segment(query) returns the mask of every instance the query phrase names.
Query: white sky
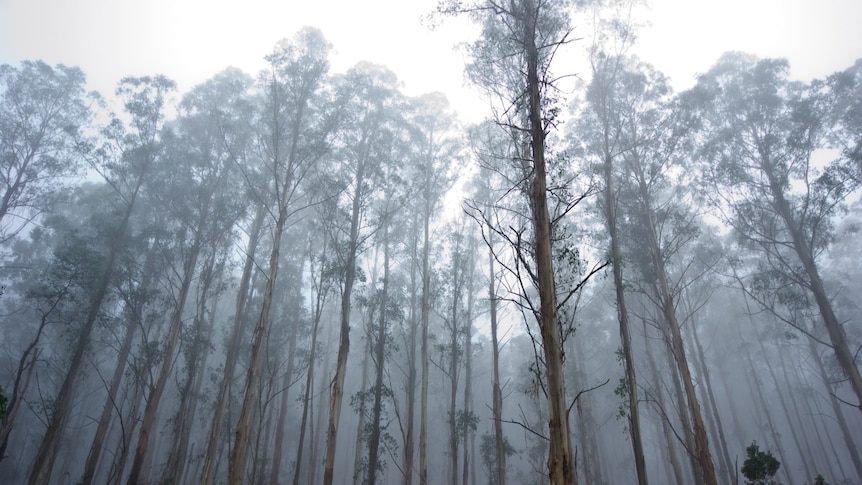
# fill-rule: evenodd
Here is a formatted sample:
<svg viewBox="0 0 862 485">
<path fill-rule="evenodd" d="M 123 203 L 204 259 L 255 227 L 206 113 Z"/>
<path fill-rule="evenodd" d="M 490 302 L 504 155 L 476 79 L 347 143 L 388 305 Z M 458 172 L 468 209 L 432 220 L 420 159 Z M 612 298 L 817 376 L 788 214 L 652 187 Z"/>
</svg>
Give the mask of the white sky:
<svg viewBox="0 0 862 485">
<path fill-rule="evenodd" d="M 91 88 L 109 96 L 121 76 L 162 73 L 177 81 L 182 93 L 228 66 L 235 66 L 254 76 L 263 65 L 262 59 L 282 37 L 290 37 L 305 24 L 320 28 L 334 47 L 333 71 L 341 72 L 362 59 L 385 65 L 403 81 L 405 93 L 415 95 L 434 90 L 444 91 L 467 120 L 475 120 L 486 105 L 475 92 L 463 86 L 463 55 L 452 48 L 473 35 L 471 24 L 463 19 L 448 19 L 434 32 L 420 24 L 420 18 L 433 10 L 437 0 L 90 0 L 0 0 L 0 63 L 13 63 L 25 59 L 41 59 L 51 64 L 77 65 L 85 71 Z M 678 90 L 691 86 L 695 75 L 708 69 L 725 50 L 742 50 L 763 57 L 787 57 L 795 77 L 806 81 L 850 66 L 857 57 L 862 57 L 862 0 L 653 0 L 646 19 L 652 25 L 642 30 L 636 52 L 671 78 Z"/>
</svg>

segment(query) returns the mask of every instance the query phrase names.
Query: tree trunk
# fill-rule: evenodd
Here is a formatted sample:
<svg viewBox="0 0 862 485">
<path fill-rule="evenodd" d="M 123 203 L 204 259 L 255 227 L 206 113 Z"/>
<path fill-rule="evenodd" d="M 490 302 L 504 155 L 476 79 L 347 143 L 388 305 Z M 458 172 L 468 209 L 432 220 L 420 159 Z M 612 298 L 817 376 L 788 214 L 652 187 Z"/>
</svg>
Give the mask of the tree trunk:
<svg viewBox="0 0 862 485">
<path fill-rule="evenodd" d="M 617 311 L 623 355 L 623 362 L 625 370 L 626 396 L 628 403 L 628 411 L 629 431 L 631 436 L 637 476 L 639 485 L 647 485 L 648 481 L 643 449 L 638 404 L 638 392 L 636 375 L 633 358 L 630 327 L 625 299 L 625 295 L 622 269 L 622 259 L 617 231 L 616 212 L 616 190 L 613 183 L 613 158 L 610 152 L 610 144 L 608 138 L 608 130 L 605 129 L 604 143 L 605 211 L 606 221 L 610 238 L 612 267 Z"/>
<path fill-rule="evenodd" d="M 459 346 L 459 336 L 462 330 L 458 323 L 462 284 L 461 266 L 463 262 L 460 252 L 460 243 L 452 249 L 452 268 L 451 283 L 453 288 L 451 313 L 447 319 L 450 333 L 449 350 L 449 363 L 447 373 L 449 381 L 449 397 L 448 422 L 449 426 L 448 449 L 450 471 L 449 484 L 458 485 L 458 466 L 459 458 L 458 454 L 459 432 L 457 425 L 457 392 L 458 388 L 460 351 Z"/>
<path fill-rule="evenodd" d="M 645 180 L 642 173 L 639 177 L 639 188 L 644 219 L 646 224 L 647 244 L 657 279 L 656 284 L 660 304 L 669 335 L 669 343 L 684 389 L 694 437 L 694 453 L 700 469 L 700 477 L 696 477 L 696 481 L 702 480 L 707 485 L 717 485 L 717 480 L 710 452 L 708 439 L 687 358 L 668 278 L 661 247 L 658 239 L 657 228 L 648 188 L 645 185 Z"/>
<path fill-rule="evenodd" d="M 378 455 L 381 435 L 381 422 L 383 402 L 384 370 L 387 333 L 386 334 L 389 277 L 390 269 L 389 239 L 388 232 L 388 222 L 384 222 L 383 232 L 384 248 L 384 270 L 377 333 L 374 349 L 375 376 L 374 399 L 372 410 L 371 432 L 368 445 L 368 466 L 366 483 L 370 485 L 377 485 L 377 472 L 380 467 Z"/>
<path fill-rule="evenodd" d="M 505 442 L 502 427 L 502 392 L 500 384 L 499 366 L 500 348 L 498 334 L 497 301 L 496 290 L 496 273 L 494 265 L 495 259 L 491 235 L 494 231 L 489 229 L 488 240 L 489 282 L 488 291 L 492 346 L 492 365 L 493 369 L 492 394 L 492 417 L 494 426 L 496 462 L 494 471 L 497 485 L 506 485 L 506 457 Z"/>
<path fill-rule="evenodd" d="M 835 396 L 820 355 L 813 340 L 808 338 L 808 347 L 818 370 L 827 394 L 829 395 L 830 401 L 835 417 L 840 429 L 848 452 L 857 474 L 857 480 L 862 484 L 862 460 L 860 456 L 852 434 L 849 428 L 841 407 Z"/>
<path fill-rule="evenodd" d="M 416 343 L 418 326 L 417 311 L 416 312 L 418 289 L 417 277 L 419 228 L 417 219 L 414 218 L 411 232 L 410 287 L 411 294 L 408 337 L 407 346 L 407 379 L 405 385 L 405 398 L 407 410 L 405 430 L 403 434 L 403 446 L 402 461 L 403 485 L 412 485 L 414 469 L 414 441 L 415 395 L 417 375 L 416 362 Z"/>
<path fill-rule="evenodd" d="M 66 374 L 53 404 L 53 408 L 46 432 L 40 444 L 27 485 L 46 485 L 50 483 L 54 464 L 62 435 L 65 429 L 72 402 L 77 377 L 84 362 L 84 355 L 89 345 L 90 337 L 98 317 L 102 304 L 107 296 L 116 261 L 123 249 L 127 235 L 128 227 L 146 171 L 142 172 L 130 197 L 119 225 L 116 231 L 116 237 L 110 241 L 108 253 L 103 271 L 98 281 L 98 285 L 89 304 L 85 320 L 78 332 L 71 358 L 66 368 Z M 150 167 L 147 163 L 145 170 Z"/>
<path fill-rule="evenodd" d="M 666 412 L 667 408 L 665 401 L 661 377 L 658 367 L 652 352 L 651 339 L 648 334 L 646 320 L 643 320 L 643 331 L 645 338 L 647 362 L 654 379 L 655 383 L 656 394 L 654 398 L 662 415 L 661 420 L 663 433 L 665 440 L 665 444 L 669 455 L 675 481 L 676 485 L 682 485 L 686 482 L 684 478 L 681 466 L 677 457 L 674 434 Z"/>
<path fill-rule="evenodd" d="M 241 485 L 244 481 L 251 426 L 260 383 L 260 375 L 263 362 L 264 349 L 271 324 L 270 318 L 274 289 L 278 272 L 281 241 L 287 217 L 286 201 L 278 201 L 279 206 L 273 236 L 272 246 L 269 264 L 269 272 L 263 296 L 263 303 L 260 315 L 252 336 L 251 351 L 239 419 L 236 427 L 234 444 L 228 468 L 228 484 L 233 485 Z M 283 186 L 290 186 L 289 178 Z"/>
<path fill-rule="evenodd" d="M 363 183 L 364 185 L 365 153 L 363 159 L 359 161 L 354 182 L 355 185 L 352 204 L 350 237 L 346 262 L 341 308 L 341 318 L 339 346 L 336 362 L 336 372 L 331 384 L 331 392 L 329 406 L 329 418 L 327 432 L 324 476 L 323 481 L 324 485 L 333 485 L 338 429 L 349 348 L 350 316 L 351 297 L 356 271 L 356 259 L 358 250 L 359 224 Z"/>
<path fill-rule="evenodd" d="M 545 135 L 542 117 L 543 104 L 540 93 L 540 82 L 538 73 L 539 50 L 536 44 L 538 30 L 536 25 L 538 7 L 534 6 L 532 0 L 525 0 L 524 30 L 527 84 L 526 89 L 529 102 L 528 113 L 532 160 L 531 203 L 537 285 L 540 302 L 538 318 L 544 353 L 548 406 L 548 423 L 550 446 L 547 466 L 551 485 L 577 484 L 577 474 L 569 440 L 568 411 L 563 370 L 563 356 L 560 330 L 557 320 L 556 296 L 551 243 L 551 226 L 547 202 L 545 151 Z"/>
<path fill-rule="evenodd" d="M 309 410 L 313 413 L 312 402 L 312 390 L 314 383 L 314 371 L 317 352 L 317 339 L 325 295 L 323 288 L 326 268 L 325 267 L 328 240 L 325 236 L 322 243 L 320 268 L 317 292 L 314 298 L 314 305 L 312 317 L 312 325 L 309 352 L 309 359 L 304 394 L 299 438 L 297 444 L 297 450 L 292 485 L 299 485 L 299 479 L 302 467 L 302 460 L 306 429 L 309 419 Z M 315 274 L 313 251 L 309 251 L 309 274 Z M 313 442 L 313 437 L 309 440 Z"/>
<path fill-rule="evenodd" d="M 361 485 L 363 477 L 361 471 L 363 443 L 367 440 L 364 432 L 366 424 L 366 408 L 364 399 L 359 401 L 358 418 L 358 422 L 356 428 L 356 438 L 354 448 L 353 477 L 353 485 Z M 364 396 L 367 390 L 368 378 L 368 361 L 372 351 L 371 338 L 366 340 L 365 352 L 363 352 L 361 386 L 360 391 Z M 371 319 L 374 319 L 372 314 Z"/>
<path fill-rule="evenodd" d="M 432 205 L 430 198 L 430 176 L 426 180 L 424 191 L 425 195 L 423 256 L 422 268 L 423 282 L 421 312 L 422 327 L 421 340 L 421 364 L 422 374 L 420 396 L 420 408 L 419 467 L 419 479 L 420 485 L 427 485 L 427 414 L 429 374 L 428 361 L 430 294 L 430 266 L 429 262 L 430 246 L 430 224 Z"/>
<path fill-rule="evenodd" d="M 465 376 L 464 387 L 464 399 L 463 403 L 464 413 L 472 418 L 472 362 L 473 304 L 476 250 L 473 236 L 471 234 L 468 246 L 468 257 L 470 262 L 467 269 L 467 306 L 464 327 L 465 340 L 464 349 Z M 463 454 L 462 459 L 463 463 L 462 484 L 469 485 L 471 450 L 468 438 L 475 435 L 474 430 L 468 427 L 464 429 Z"/>
<path fill-rule="evenodd" d="M 697 331 L 692 321 L 690 325 L 690 330 L 696 351 L 695 356 L 695 363 L 702 378 L 702 387 L 712 411 L 712 421 L 714 427 L 713 436 L 718 438 L 720 447 L 719 454 L 721 465 L 720 471 L 731 484 L 735 475 L 735 470 L 729 455 L 723 426 L 714 395 L 712 382 L 710 376 L 703 349 Z"/>
<path fill-rule="evenodd" d="M 49 317 L 65 295 L 59 293 L 56 300 L 50 309 L 42 314 L 36 334 L 30 343 L 21 354 L 15 374 L 15 378 L 2 421 L 0 421 L 0 463 L 5 458 L 10 434 L 14 426 L 15 419 L 29 387 L 30 380 L 35 369 L 35 365 L 42 350 L 38 346 L 45 328 L 49 322 Z"/>
<path fill-rule="evenodd" d="M 171 446 L 169 457 L 162 479 L 162 483 L 181 483 L 188 456 L 188 447 L 202 379 L 201 370 L 206 368 L 206 363 L 209 352 L 209 344 L 212 328 L 212 321 L 206 316 L 206 301 L 215 276 L 216 255 L 215 251 L 210 257 L 209 263 L 201 276 L 201 282 L 198 294 L 199 303 L 192 333 L 196 341 L 191 344 L 193 348 L 189 349 L 186 373 L 186 379 L 180 394 L 180 402 L 174 427 L 174 440 Z M 213 305 L 217 302 L 214 297 Z"/>
<path fill-rule="evenodd" d="M 124 339 L 119 351 L 111 383 L 93 440 L 88 454 L 80 483 L 84 485 L 90 485 L 95 478 L 97 468 L 109 429 L 112 415 L 117 406 L 117 399 L 120 385 L 126 368 L 133 344 L 137 326 L 142 318 L 143 306 L 142 301 L 137 301 L 127 318 Z M 139 288 L 149 289 L 154 275 L 152 256 L 148 256 L 144 266 L 144 273 Z"/>
<path fill-rule="evenodd" d="M 233 379 L 237 359 L 244 331 L 246 308 L 252 273 L 255 265 L 255 255 L 260 238 L 261 231 L 266 213 L 264 205 L 260 203 L 250 229 L 245 261 L 237 295 L 236 307 L 231 332 L 231 336 L 226 353 L 223 375 L 216 400 L 214 413 L 210 426 L 206 451 L 203 460 L 200 485 L 211 485 L 214 481 L 222 427 L 228 402 L 228 398 Z"/>
<path fill-rule="evenodd" d="M 812 477 L 812 470 L 813 458 L 811 458 L 810 448 L 807 443 L 803 444 L 799 436 L 801 432 L 800 427 L 793 424 L 793 414 L 791 414 L 786 402 L 784 395 L 781 389 L 783 385 L 778 379 L 773 368 L 772 364 L 761 338 L 756 338 L 761 352 L 761 359 L 765 364 L 772 380 L 783 412 L 798 452 L 805 472 L 805 476 Z M 803 434 L 803 439 L 807 439 Z"/>
<path fill-rule="evenodd" d="M 750 351 L 744 342 L 742 346 L 745 352 L 748 368 L 754 381 L 753 386 L 762 410 L 765 416 L 770 432 L 772 438 L 778 451 L 780 461 L 784 463 L 790 463 L 789 457 L 784 451 L 777 428 L 773 420 L 770 410 L 771 406 L 767 402 L 763 394 L 763 386 L 758 376 Z M 784 466 L 783 471 L 789 485 L 793 485 L 794 482 L 789 471 L 789 466 Z M 738 326 L 737 328 L 741 341 L 746 342 Z M 753 320 L 749 316 L 749 320 L 753 325 Z"/>
<path fill-rule="evenodd" d="M 289 337 L 288 350 L 288 360 L 284 378 L 280 392 L 282 393 L 279 411 L 279 415 L 276 428 L 274 450 L 272 456 L 272 467 L 269 479 L 270 485 L 280 485 L 280 472 L 283 459 L 284 434 L 286 425 L 287 411 L 290 406 L 289 393 L 289 389 L 292 384 L 292 377 L 294 368 L 297 340 L 298 328 L 293 328 Z"/>
<path fill-rule="evenodd" d="M 141 422 L 141 428 L 127 484 L 132 485 L 147 481 L 142 475 L 143 464 L 147 454 L 150 438 L 150 432 L 156 429 L 156 423 L 159 405 L 173 368 L 174 358 L 182 327 L 182 316 L 195 271 L 197 260 L 201 250 L 201 233 L 203 229 L 200 224 L 195 233 L 195 237 L 184 264 L 183 273 L 176 306 L 171 316 L 163 352 L 160 370 L 156 381 L 148 397 Z"/>
<path fill-rule="evenodd" d="M 803 266 L 805 273 L 808 277 L 807 286 L 813 294 L 827 331 L 838 362 L 848 378 L 851 387 L 857 398 L 857 408 L 862 412 L 862 378 L 846 339 L 844 331 L 833 310 L 831 301 L 824 287 L 811 249 L 795 219 L 789 204 L 784 195 L 784 187 L 776 178 L 771 161 L 764 157 L 761 161 L 768 180 L 770 190 L 773 196 L 775 206 L 791 237 L 794 250 Z"/>
</svg>

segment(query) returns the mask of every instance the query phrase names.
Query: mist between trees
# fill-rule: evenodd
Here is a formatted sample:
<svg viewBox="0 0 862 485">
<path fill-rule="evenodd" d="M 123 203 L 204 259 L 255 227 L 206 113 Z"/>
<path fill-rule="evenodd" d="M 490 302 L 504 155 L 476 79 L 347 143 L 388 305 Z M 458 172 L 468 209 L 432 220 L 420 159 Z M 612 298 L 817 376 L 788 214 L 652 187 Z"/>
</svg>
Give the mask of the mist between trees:
<svg viewBox="0 0 862 485">
<path fill-rule="evenodd" d="M 85 72 L 32 60 L 0 67 L 0 237 L 3 257 L 0 336 L 0 482 L 30 484 L 351 483 L 458 484 L 745 483 L 740 470 L 788 484 L 861 484 L 862 379 L 859 374 L 862 204 L 862 62 L 808 84 L 790 80 L 787 61 L 727 52 L 686 92 L 674 93 L 666 76 L 629 54 L 637 30 L 624 2 L 587 8 L 567 1 L 443 2 L 432 19 L 468 15 L 482 34 L 467 47 L 466 77 L 488 95 L 489 120 L 469 127 L 459 121 L 442 93 L 406 97 L 393 71 L 365 61 L 342 73 L 329 72 L 330 45 L 320 31 L 307 27 L 276 45 L 256 77 L 230 68 L 182 94 L 165 75 L 123 78 L 111 98 L 85 92 Z M 557 72 L 578 43 L 589 60 L 590 73 Z M 572 32 L 589 21 L 593 37 L 582 41 Z M 768 463 L 762 474 L 745 452 Z"/>
</svg>

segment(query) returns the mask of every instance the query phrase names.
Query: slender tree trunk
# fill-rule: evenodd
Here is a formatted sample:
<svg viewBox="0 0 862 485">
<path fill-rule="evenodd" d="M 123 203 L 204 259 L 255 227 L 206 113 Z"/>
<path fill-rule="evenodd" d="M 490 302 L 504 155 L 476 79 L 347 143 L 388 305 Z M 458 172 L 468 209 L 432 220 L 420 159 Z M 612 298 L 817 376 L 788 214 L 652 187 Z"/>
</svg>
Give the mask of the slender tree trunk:
<svg viewBox="0 0 862 485">
<path fill-rule="evenodd" d="M 695 362 L 698 367 L 698 371 L 702 377 L 702 384 L 703 392 L 706 396 L 707 401 L 711 407 L 714 427 L 713 436 L 718 438 L 720 447 L 720 452 L 719 456 L 722 464 L 720 471 L 731 483 L 735 475 L 735 470 L 729 455 L 723 426 L 714 395 L 713 386 L 708 367 L 706 362 L 703 348 L 701 344 L 697 330 L 693 324 L 690 324 L 690 331 L 695 348 Z"/>
<path fill-rule="evenodd" d="M 690 463 L 691 471 L 694 483 L 703 484 L 702 474 L 695 450 L 695 440 L 691 422 L 690 414 L 678 367 L 676 363 L 672 348 L 672 344 L 666 330 L 664 337 L 667 350 L 664 354 L 667 360 L 667 369 L 670 371 L 672 384 L 674 389 L 673 397 L 676 399 L 676 405 L 679 415 L 683 441 L 685 451 Z"/>
<path fill-rule="evenodd" d="M 494 425 L 496 463 L 495 461 L 496 485 L 506 485 L 506 458 L 505 441 L 502 429 L 502 392 L 500 382 L 499 368 L 500 346 L 498 328 L 496 282 L 495 259 L 491 235 L 494 231 L 489 229 L 488 240 L 489 284 L 488 291 L 492 346 L 492 370 L 493 374 L 492 389 L 492 417 Z"/>
<path fill-rule="evenodd" d="M 416 362 L 416 342 L 418 330 L 417 305 L 418 286 L 417 277 L 419 228 L 417 219 L 414 219 L 411 234 L 410 284 L 411 294 L 408 337 L 407 345 L 407 379 L 405 384 L 406 418 L 405 431 L 403 435 L 402 469 L 403 477 L 403 485 L 412 485 L 414 470 L 414 433 L 415 411 L 415 395 L 417 375 Z"/>
<path fill-rule="evenodd" d="M 124 339 L 121 345 L 108 393 L 90 449 L 80 483 L 84 485 L 90 485 L 93 481 L 97 472 L 97 468 L 109 429 L 112 415 L 116 408 L 119 389 L 128 361 L 134 341 L 136 331 L 143 309 L 142 303 L 136 302 L 127 319 Z M 144 266 L 144 274 L 139 288 L 149 289 L 154 271 L 149 256 Z"/>
<path fill-rule="evenodd" d="M 856 471 L 857 479 L 862 484 L 862 462 L 855 442 L 844 415 L 842 408 L 835 396 L 820 355 L 813 340 L 808 338 L 808 347 L 818 370 L 827 394 L 841 432 L 849 455 Z"/>
<path fill-rule="evenodd" d="M 381 438 L 384 377 L 384 368 L 386 351 L 387 329 L 387 312 L 390 265 L 388 222 L 384 222 L 383 232 L 384 250 L 384 258 L 382 290 L 376 339 L 374 343 L 375 382 L 374 386 L 374 400 L 372 410 L 371 432 L 368 445 L 368 466 L 366 483 L 370 485 L 377 485 L 377 471 L 381 468 L 379 464 L 379 447 Z"/>
<path fill-rule="evenodd" d="M 314 383 L 314 369 L 316 364 L 317 346 L 317 339 L 325 297 L 324 282 L 326 268 L 325 265 L 328 239 L 324 236 L 322 244 L 319 278 L 317 292 L 314 297 L 314 302 L 309 352 L 309 359 L 303 400 L 302 415 L 300 425 L 300 433 L 297 445 L 297 450 L 292 485 L 299 485 L 299 478 L 301 473 L 303 452 L 305 440 L 306 427 L 309 422 L 309 410 L 313 415 L 312 396 L 312 391 Z M 309 251 L 309 274 L 315 274 L 313 251 Z M 313 442 L 313 436 L 309 441 Z"/>
<path fill-rule="evenodd" d="M 781 391 L 782 383 L 778 380 L 766 350 L 761 339 L 759 337 L 757 340 L 761 353 L 761 360 L 765 363 L 776 390 L 782 410 L 786 418 L 787 422 L 804 470 L 807 477 L 813 476 L 811 472 L 811 464 L 813 464 L 813 460 L 810 453 L 810 448 L 807 444 L 803 444 L 799 436 L 801 432 L 796 425 L 793 424 L 793 415 L 787 405 L 783 392 Z"/>
<path fill-rule="evenodd" d="M 470 262 L 467 268 L 467 305 L 464 326 L 465 341 L 464 348 L 465 377 L 464 386 L 464 399 L 463 403 L 464 413 L 471 417 L 473 416 L 472 407 L 472 365 L 473 302 L 475 271 L 475 257 L 476 253 L 474 239 L 471 234 L 468 246 L 468 257 Z M 470 446 L 467 439 L 475 434 L 472 428 L 464 429 L 463 455 L 462 459 L 463 463 L 462 484 L 469 485 L 470 461 Z"/>
<path fill-rule="evenodd" d="M 770 406 L 767 402 L 763 394 L 763 386 L 758 376 L 749 348 L 743 343 L 742 347 L 745 351 L 748 368 L 753 379 L 754 394 L 756 394 L 762 410 L 765 416 L 770 432 L 772 438 L 778 451 L 781 463 L 791 463 L 788 456 L 784 451 L 780 437 L 770 411 Z M 789 485 L 793 485 L 794 482 L 789 471 L 790 467 L 786 465 L 783 470 Z M 741 341 L 746 342 L 739 327 L 737 327 Z M 750 319 L 750 324 L 754 321 Z"/>
<path fill-rule="evenodd" d="M 362 485 L 362 477 L 361 471 L 363 443 L 367 441 L 364 432 L 366 425 L 366 407 L 364 399 L 359 402 L 358 421 L 356 428 L 356 438 L 354 446 L 353 475 L 352 473 L 353 485 Z M 360 392 L 365 395 L 367 391 L 368 379 L 368 362 L 372 349 L 371 339 L 367 339 L 364 353 L 363 354 L 362 363 L 362 372 Z M 372 314 L 371 319 L 374 319 Z"/>
<path fill-rule="evenodd" d="M 659 300 L 669 336 L 669 343 L 684 389 L 694 437 L 694 455 L 698 462 L 701 477 L 697 477 L 697 481 L 703 480 L 706 485 L 718 485 L 709 447 L 708 439 L 687 358 L 670 286 L 655 223 L 654 212 L 650 202 L 651 198 L 643 174 L 639 174 L 639 188 L 644 219 L 646 224 L 647 244 L 657 279 L 656 283 Z"/>
<path fill-rule="evenodd" d="M 85 320 L 78 332 L 71 358 L 67 365 L 64 380 L 53 403 L 53 408 L 47 429 L 38 449 L 30 477 L 27 485 L 48 485 L 51 481 L 51 477 L 56 456 L 72 403 L 77 377 L 84 362 L 84 355 L 89 345 L 91 335 L 102 305 L 108 294 L 108 289 L 113 275 L 116 262 L 125 245 L 129 222 L 134 211 L 137 197 L 144 180 L 145 172 L 142 172 L 133 190 L 116 231 L 116 236 L 110 242 L 105 265 L 92 298 L 89 303 Z M 145 168 L 150 168 L 148 163 Z"/>
<path fill-rule="evenodd" d="M 845 373 L 858 401 L 857 408 L 862 412 L 862 378 L 846 339 L 844 331 L 833 310 L 831 301 L 822 282 L 813 254 L 808 242 L 804 236 L 795 219 L 789 203 L 786 199 L 784 193 L 785 187 L 776 177 L 771 160 L 764 158 L 760 161 L 763 165 L 763 170 L 766 174 L 777 211 L 784 222 L 792 240 L 793 247 L 801 263 L 808 278 L 807 286 L 813 294 L 831 342 L 837 361 Z"/>
<path fill-rule="evenodd" d="M 333 485 L 337 439 L 349 347 L 350 317 L 351 296 L 356 272 L 356 259 L 358 250 L 359 222 L 362 195 L 362 188 L 365 180 L 364 173 L 366 160 L 363 153 L 363 159 L 359 161 L 354 182 L 355 184 L 352 204 L 350 237 L 346 262 L 341 308 L 341 320 L 339 346 L 336 364 L 336 372 L 331 384 L 331 394 L 329 406 L 329 419 L 327 431 L 325 464 L 323 484 L 328 485 Z"/>
<path fill-rule="evenodd" d="M 524 31 L 527 84 L 526 89 L 529 105 L 528 113 L 532 160 L 531 203 L 537 285 L 540 303 L 539 314 L 539 323 L 545 362 L 545 374 L 548 402 L 548 423 L 550 447 L 547 465 L 551 485 L 576 484 L 578 480 L 569 437 L 568 414 L 563 367 L 562 339 L 557 319 L 556 297 L 551 240 L 551 225 L 547 202 L 545 154 L 545 129 L 542 118 L 542 102 L 538 69 L 539 61 L 539 49 L 536 43 L 538 30 L 536 25 L 538 7 L 530 0 L 525 0 Z"/>
<path fill-rule="evenodd" d="M 272 467 L 269 479 L 271 485 L 280 485 L 280 475 L 284 452 L 283 453 L 284 439 L 287 416 L 287 411 L 290 406 L 289 393 L 289 389 L 292 384 L 292 377 L 294 369 L 295 357 L 297 342 L 297 335 L 300 329 L 292 328 L 288 344 L 288 360 L 284 378 L 280 392 L 282 393 L 279 411 L 279 415 L 276 427 L 274 451 L 272 457 Z"/>
<path fill-rule="evenodd" d="M 210 289 L 215 277 L 216 254 L 214 250 L 201 277 L 201 282 L 198 294 L 199 303 L 192 333 L 194 340 L 191 344 L 192 348 L 188 350 L 187 357 L 186 379 L 180 392 L 180 402 L 176 417 L 173 441 L 162 478 L 162 483 L 181 483 L 183 474 L 187 461 L 190 436 L 196 410 L 201 382 L 201 370 L 206 368 L 206 362 L 209 354 L 208 345 L 213 324 L 206 314 L 206 305 Z"/>
<path fill-rule="evenodd" d="M 315 424 L 313 413 L 310 417 L 312 425 L 310 431 L 311 452 L 309 457 L 308 470 L 308 485 L 315 485 L 317 479 L 319 475 L 318 463 L 318 459 L 320 448 L 321 434 L 318 430 L 324 429 L 323 420 L 325 414 L 326 404 L 326 400 L 319 399 L 318 416 Z M 325 338 L 326 346 L 323 361 L 324 367 L 322 370 L 322 375 L 328 375 L 330 362 L 331 346 L 334 340 L 332 334 L 333 326 L 329 324 Z M 323 395 L 327 388 L 327 384 L 321 381 L 321 386 L 318 395 Z"/>
<path fill-rule="evenodd" d="M 430 301 L 430 266 L 429 262 L 430 246 L 430 224 L 432 205 L 430 198 L 430 177 L 426 179 L 425 190 L 424 232 L 423 247 L 423 257 L 422 268 L 423 282 L 421 310 L 422 327 L 421 340 L 421 363 L 422 375 L 420 395 L 420 408 L 419 467 L 419 479 L 420 485 L 427 485 L 427 415 L 429 375 L 428 360 L 428 340 Z"/>
<path fill-rule="evenodd" d="M 201 476 L 200 485 L 211 485 L 214 481 L 222 427 L 228 402 L 228 398 L 233 379 L 237 359 L 242 339 L 248 296 L 252 274 L 255 263 L 255 255 L 260 238 L 261 231 L 266 213 L 264 205 L 259 204 L 249 232 L 249 240 L 246 251 L 246 256 L 237 296 L 236 307 L 231 330 L 231 336 L 227 347 L 223 374 L 215 404 L 215 408 L 210 426 L 206 451 L 204 455 Z"/>
<path fill-rule="evenodd" d="M 228 484 L 233 485 L 240 485 L 244 482 L 252 419 L 255 412 L 255 403 L 258 398 L 258 390 L 260 383 L 260 374 L 263 361 L 264 349 L 270 327 L 270 317 L 275 284 L 278 272 L 281 241 L 287 217 L 286 201 L 278 201 L 279 205 L 276 223 L 273 234 L 272 247 L 269 264 L 269 273 L 263 297 L 263 303 L 260 315 L 252 336 L 251 351 L 239 419 L 236 427 L 235 438 L 228 469 Z M 291 184 L 288 178 L 283 187 L 289 187 Z"/>
<path fill-rule="evenodd" d="M 107 483 L 114 485 L 122 483 L 125 469 L 128 458 L 130 454 L 132 440 L 139 422 L 139 413 L 140 407 L 143 402 L 144 385 L 142 382 L 135 385 L 133 394 L 129 400 L 131 406 L 124 424 L 121 428 L 121 434 L 119 437 L 118 452 L 115 456 L 115 460 L 109 472 Z"/>
<path fill-rule="evenodd" d="M 683 476 L 682 468 L 677 457 L 674 434 L 669 421 L 669 417 L 666 414 L 667 406 L 665 402 L 663 388 L 661 378 L 662 374 L 660 373 L 652 351 L 651 340 L 647 332 L 647 328 L 646 319 L 643 322 L 643 330 L 645 338 L 647 362 L 654 379 L 656 392 L 655 399 L 662 414 L 661 420 L 664 438 L 672 466 L 674 478 L 677 485 L 683 485 L 686 481 Z"/>
<path fill-rule="evenodd" d="M 182 318 L 201 248 L 202 224 L 199 224 L 195 232 L 195 239 L 191 246 L 185 263 L 176 306 L 171 316 L 163 352 L 160 370 L 156 381 L 147 399 L 141 423 L 141 428 L 127 484 L 131 485 L 146 482 L 146 478 L 142 472 L 145 459 L 147 455 L 150 438 L 150 432 L 155 429 L 159 406 L 173 368 L 174 359 L 182 327 Z"/>
<path fill-rule="evenodd" d="M 15 423 L 15 419 L 29 387 L 30 380 L 35 369 L 35 365 L 42 351 L 38 346 L 45 328 L 49 322 L 49 317 L 65 296 L 64 292 L 58 295 L 51 308 L 47 311 L 42 313 L 36 334 L 29 344 L 22 353 L 18 362 L 11 394 L 6 405 L 5 413 L 0 425 L 0 463 L 6 456 L 6 451 L 10 435 Z"/>
<path fill-rule="evenodd" d="M 604 129 L 605 137 L 604 141 L 605 153 L 604 173 L 605 179 L 605 214 L 610 238 L 612 267 L 614 282 L 617 312 L 622 346 L 628 405 L 629 432 L 631 436 L 638 483 L 642 485 L 648 485 L 648 480 L 642 442 L 640 420 L 638 406 L 638 389 L 632 349 L 630 326 L 626 304 L 622 269 L 622 259 L 617 231 L 616 212 L 616 190 L 613 183 L 613 158 L 610 152 L 610 143 L 608 139 L 608 130 Z"/>
<path fill-rule="evenodd" d="M 459 324 L 459 315 L 463 277 L 462 272 L 463 259 L 460 253 L 461 247 L 458 243 L 452 251 L 452 300 L 451 313 L 447 319 L 448 329 L 450 333 L 449 348 L 449 363 L 447 373 L 449 381 L 449 404 L 448 413 L 449 435 L 448 439 L 449 471 L 449 483 L 457 485 L 459 466 L 458 445 L 460 440 L 457 419 L 457 395 L 460 366 L 459 334 L 463 331 Z"/>
</svg>

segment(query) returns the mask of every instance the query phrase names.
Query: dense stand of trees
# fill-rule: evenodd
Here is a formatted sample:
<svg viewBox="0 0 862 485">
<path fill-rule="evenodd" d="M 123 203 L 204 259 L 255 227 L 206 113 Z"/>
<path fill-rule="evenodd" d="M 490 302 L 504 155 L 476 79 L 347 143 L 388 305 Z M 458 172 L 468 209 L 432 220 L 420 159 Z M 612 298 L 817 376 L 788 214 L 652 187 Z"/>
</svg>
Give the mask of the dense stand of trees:
<svg viewBox="0 0 862 485">
<path fill-rule="evenodd" d="M 728 52 L 686 92 L 674 93 L 664 75 L 628 53 L 633 30 L 622 18 L 602 23 L 589 54 L 590 75 L 563 86 L 579 7 L 566 1 L 441 2 L 439 15 L 468 15 L 482 31 L 468 49 L 467 77 L 489 95 L 493 116 L 472 128 L 461 125 L 442 93 L 407 97 L 393 71 L 364 61 L 343 73 L 329 73 L 329 43 L 311 27 L 277 44 L 257 78 L 230 68 L 183 94 L 167 76 L 124 78 L 111 98 L 87 93 L 81 70 L 34 61 L 0 67 L 0 309 L 0 480 L 4 483 L 367 483 L 555 483 L 736 483 L 743 453 L 755 441 L 781 463 L 777 476 L 784 483 L 862 483 L 859 290 L 862 286 L 859 246 L 862 172 L 862 63 L 809 83 L 790 80 L 786 61 Z"/>
</svg>

